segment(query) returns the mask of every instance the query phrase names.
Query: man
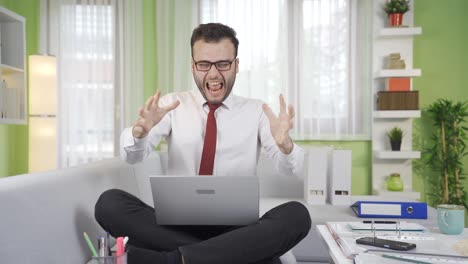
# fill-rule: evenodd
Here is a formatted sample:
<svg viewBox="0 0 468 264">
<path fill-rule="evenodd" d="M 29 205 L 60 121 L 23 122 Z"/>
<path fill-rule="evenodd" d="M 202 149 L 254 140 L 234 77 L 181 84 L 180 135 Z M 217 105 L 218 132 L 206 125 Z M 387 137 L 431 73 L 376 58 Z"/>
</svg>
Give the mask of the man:
<svg viewBox="0 0 468 264">
<path fill-rule="evenodd" d="M 293 123 L 294 111 L 291 105 L 287 111 L 284 99 L 280 95 L 280 114 L 276 117 L 269 107 L 259 101 L 236 96 L 231 93 L 239 67 L 237 52 L 239 42 L 233 29 L 221 24 L 210 23 L 201 25 L 194 30 L 191 39 L 193 76 L 199 90 L 170 94 L 160 98 L 160 91 L 148 99 L 144 107 L 139 110 L 139 118 L 132 127 L 123 131 L 121 138 L 121 157 L 129 163 L 136 163 L 147 157 L 164 136 L 168 143 L 168 174 L 192 174 L 225 176 L 236 175 L 255 175 L 258 157 L 261 148 L 273 159 L 279 171 L 286 174 L 297 175 L 301 172 L 304 156 L 302 150 L 292 142 L 289 133 Z M 246 226 L 157 226 L 154 210 L 137 198 L 120 190 L 110 190 L 103 193 L 96 204 L 95 215 L 100 225 L 114 236 L 129 236 L 128 263 L 152 263 L 280 263 L 278 257 L 288 251 L 307 235 L 311 222 L 307 209 L 301 203 L 291 202 L 278 206 L 264 215 L 257 224 Z"/>
</svg>

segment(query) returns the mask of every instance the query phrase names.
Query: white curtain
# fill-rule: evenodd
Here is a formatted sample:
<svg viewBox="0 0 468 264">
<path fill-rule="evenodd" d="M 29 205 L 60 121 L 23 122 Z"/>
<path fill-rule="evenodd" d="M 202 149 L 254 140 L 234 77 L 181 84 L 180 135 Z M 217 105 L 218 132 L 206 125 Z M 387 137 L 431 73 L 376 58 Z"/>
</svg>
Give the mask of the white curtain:
<svg viewBox="0 0 468 264">
<path fill-rule="evenodd" d="M 281 92 L 296 109 L 295 127 L 292 136 L 298 140 L 358 140 L 370 138 L 370 76 L 368 72 L 370 61 L 367 55 L 371 51 L 369 35 L 367 29 L 370 25 L 369 21 L 359 17 L 365 14 L 364 7 L 369 4 L 367 0 L 199 0 L 196 7 L 180 6 L 181 10 L 190 8 L 198 14 L 192 14 L 192 28 L 200 23 L 217 22 L 229 25 L 237 31 L 240 42 L 239 51 L 240 69 L 233 92 L 242 96 L 262 99 L 278 112 L 279 106 L 278 96 Z M 174 61 L 187 62 L 186 53 L 176 50 L 172 52 Z M 186 31 L 187 24 L 181 25 L 175 24 L 173 32 Z M 184 72 L 188 77 L 192 75 L 181 66 L 171 72 Z M 189 36 L 184 39 L 176 41 L 189 43 Z M 159 45 L 158 52 L 166 52 Z M 166 66 L 158 63 L 159 69 Z"/>
<path fill-rule="evenodd" d="M 51 0 L 52 31 L 51 38 L 51 43 L 55 43 L 54 47 L 58 62 L 58 76 L 59 80 L 58 91 L 58 158 L 60 167 L 67 167 L 115 156 L 118 151 L 118 136 L 123 126 L 130 125 L 135 119 L 136 110 L 142 103 L 142 29 L 141 1 L 107 0 Z"/>
<path fill-rule="evenodd" d="M 193 28 L 198 22 L 197 16 L 198 3 L 194 0 L 174 0 L 170 1 L 164 0 L 156 0 L 156 24 L 157 66 L 157 89 L 161 90 L 162 94 L 166 94 L 173 91 L 183 91 L 188 90 L 195 86 L 192 80 L 191 67 L 191 58 L 190 39 Z"/>
</svg>

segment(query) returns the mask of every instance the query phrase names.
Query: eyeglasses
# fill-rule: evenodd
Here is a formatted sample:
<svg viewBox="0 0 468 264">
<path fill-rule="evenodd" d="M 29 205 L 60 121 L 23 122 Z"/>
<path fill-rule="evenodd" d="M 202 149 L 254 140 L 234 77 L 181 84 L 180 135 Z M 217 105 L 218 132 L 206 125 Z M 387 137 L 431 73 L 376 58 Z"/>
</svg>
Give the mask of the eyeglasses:
<svg viewBox="0 0 468 264">
<path fill-rule="evenodd" d="M 233 63 L 236 59 L 235 57 L 232 61 L 225 60 L 213 62 L 205 61 L 198 61 L 198 62 L 194 60 L 194 62 L 195 66 L 198 71 L 207 72 L 211 69 L 212 65 L 216 65 L 215 66 L 218 71 L 227 71 L 231 69 L 232 62 Z"/>
</svg>

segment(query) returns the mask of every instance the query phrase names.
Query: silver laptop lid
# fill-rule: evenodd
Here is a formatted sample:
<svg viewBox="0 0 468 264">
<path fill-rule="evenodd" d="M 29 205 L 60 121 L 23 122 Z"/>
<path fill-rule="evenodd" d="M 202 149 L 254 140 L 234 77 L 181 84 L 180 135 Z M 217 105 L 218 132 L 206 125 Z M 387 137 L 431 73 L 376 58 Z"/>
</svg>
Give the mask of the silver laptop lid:
<svg viewBox="0 0 468 264">
<path fill-rule="evenodd" d="M 154 203 L 157 223 L 161 225 L 246 225 L 258 222 L 259 218 L 259 186 L 258 177 L 254 176 L 231 177 L 219 176 L 200 176 L 150 176 L 150 180 Z"/>
</svg>

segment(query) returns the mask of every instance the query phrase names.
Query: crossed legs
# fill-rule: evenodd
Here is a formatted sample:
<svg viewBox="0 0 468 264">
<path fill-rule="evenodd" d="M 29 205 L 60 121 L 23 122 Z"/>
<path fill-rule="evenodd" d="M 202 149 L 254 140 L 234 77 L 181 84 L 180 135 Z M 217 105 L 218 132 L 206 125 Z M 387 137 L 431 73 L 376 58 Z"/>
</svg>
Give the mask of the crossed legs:
<svg viewBox="0 0 468 264">
<path fill-rule="evenodd" d="M 156 252 L 166 254 L 178 250 L 183 256 L 185 264 L 250 263 L 280 263 L 278 257 L 292 248 L 306 236 L 311 226 L 311 220 L 307 209 L 301 204 L 297 202 L 289 202 L 274 208 L 261 217 L 258 223 L 246 226 L 161 226 L 157 224 L 154 209 L 136 197 L 121 190 L 114 189 L 104 192 L 99 198 L 95 207 L 95 217 L 99 224 L 114 237 L 123 236 L 128 236 L 130 245 L 140 254 L 150 254 Z M 132 255 L 129 251 L 128 262 L 132 264 Z"/>
</svg>

